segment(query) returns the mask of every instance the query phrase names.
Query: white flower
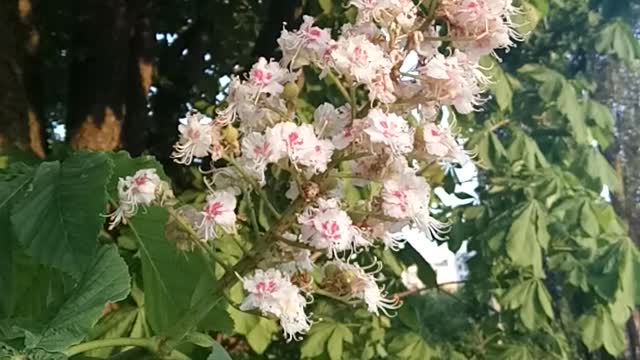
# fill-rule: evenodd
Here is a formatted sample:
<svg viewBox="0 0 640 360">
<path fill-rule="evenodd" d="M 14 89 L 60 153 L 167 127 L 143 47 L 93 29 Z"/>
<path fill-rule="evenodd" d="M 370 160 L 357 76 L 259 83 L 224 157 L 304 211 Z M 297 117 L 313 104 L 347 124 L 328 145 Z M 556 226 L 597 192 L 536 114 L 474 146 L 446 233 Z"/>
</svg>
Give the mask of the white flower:
<svg viewBox="0 0 640 360">
<path fill-rule="evenodd" d="M 295 165 L 307 167 L 312 173 L 317 173 L 325 171 L 333 153 L 334 147 L 330 141 L 317 138 L 314 132 L 313 126 L 309 124 L 303 124 L 299 126 L 292 122 L 277 123 L 274 127 L 267 130 L 267 137 L 270 142 L 280 142 L 284 151 Z"/>
<path fill-rule="evenodd" d="M 443 240 L 442 234 L 447 228 L 446 224 L 440 222 L 431 217 L 429 209 L 430 191 L 430 187 L 424 178 L 405 172 L 405 173 L 394 176 L 384 181 L 382 193 L 383 202 L 382 207 L 385 215 L 401 220 L 407 219 L 412 221 L 425 235 L 430 240 L 434 239 Z"/>
<path fill-rule="evenodd" d="M 313 271 L 314 266 L 311 257 L 311 252 L 306 249 L 300 249 L 293 251 L 293 260 L 280 265 L 280 269 L 283 273 L 288 274 L 292 274 L 296 272 L 309 272 Z"/>
<path fill-rule="evenodd" d="M 180 120 L 182 122 L 178 127 L 180 134 L 180 139 L 174 146 L 174 152 L 170 155 L 178 163 L 186 165 L 190 165 L 194 157 L 203 157 L 208 155 L 212 149 L 213 141 L 212 135 L 213 129 L 212 120 L 203 114 L 197 113 L 189 114 L 186 118 Z"/>
<path fill-rule="evenodd" d="M 244 311 L 254 309 L 258 309 L 265 315 L 271 315 L 279 318 L 284 333 L 287 340 L 297 339 L 299 334 L 304 334 L 309 330 L 311 323 L 304 311 L 305 299 L 300 293 L 300 289 L 291 283 L 289 279 L 277 269 L 269 269 L 265 271 L 259 269 L 254 272 L 253 276 L 245 277 L 242 280 L 244 289 L 248 294 L 240 306 L 240 310 Z"/>
<path fill-rule="evenodd" d="M 298 217 L 298 221 L 301 226 L 301 232 L 300 241 L 307 243 L 318 249 L 327 250 L 329 257 L 337 257 L 339 252 L 343 252 L 348 250 L 352 250 L 356 247 L 370 244 L 361 236 L 359 229 L 352 224 L 352 220 L 346 212 L 339 208 L 337 201 L 334 199 L 319 199 L 317 206 L 308 206 Z"/>
<path fill-rule="evenodd" d="M 425 123 L 423 130 L 424 150 L 429 155 L 443 161 L 454 162 L 462 164 L 466 163 L 469 159 L 468 155 L 460 144 L 456 140 L 451 133 L 449 128 L 442 128 L 433 123 Z"/>
<path fill-rule="evenodd" d="M 236 229 L 236 213 L 235 215 L 236 199 L 235 194 L 226 190 L 221 191 L 214 191 L 207 196 L 207 202 L 201 211 L 202 217 L 201 223 L 197 225 L 198 230 L 204 234 L 204 240 L 207 241 L 218 236 L 215 231 L 215 225 L 220 226 L 225 231 L 229 233 L 235 233 Z"/>
<path fill-rule="evenodd" d="M 357 21 L 366 23 L 374 20 L 386 26 L 390 26 L 392 22 L 396 22 L 403 28 L 408 29 L 412 27 L 417 17 L 417 9 L 411 0 L 351 0 L 350 4 L 358 8 L 358 16 Z"/>
<path fill-rule="evenodd" d="M 128 176 L 124 178 L 119 178 L 118 185 L 119 204 L 117 209 L 113 213 L 109 214 L 110 220 L 109 230 L 121 223 L 125 223 L 136 214 L 139 206 L 148 206 L 158 198 L 165 198 L 172 195 L 168 185 L 163 185 L 163 182 L 156 173 L 156 169 L 140 169 L 132 176 Z"/>
<path fill-rule="evenodd" d="M 260 57 L 258 62 L 254 64 L 249 73 L 249 82 L 253 85 L 259 88 L 258 92 L 262 92 L 274 95 L 279 95 L 284 89 L 283 84 L 294 79 L 295 75 L 291 73 L 287 70 L 280 67 L 279 63 L 274 61 L 267 62 L 266 58 Z"/>
<path fill-rule="evenodd" d="M 479 95 L 483 89 L 489 82 L 485 75 L 481 71 L 477 62 L 473 62 L 463 53 L 455 50 L 454 54 L 445 58 L 442 54 L 437 54 L 428 61 L 425 66 L 418 69 L 421 74 L 427 78 L 431 93 L 430 96 L 439 100 L 442 104 L 454 106 L 457 111 L 464 114 L 469 113 L 475 110 L 476 106 L 483 103 L 484 99 Z"/>
<path fill-rule="evenodd" d="M 376 73 L 389 73 L 392 66 L 391 61 L 385 57 L 384 51 L 378 46 L 370 42 L 364 34 L 351 37 L 342 37 L 337 41 L 336 46 L 331 52 L 331 56 L 334 66 L 338 72 L 346 76 L 351 77 L 358 82 L 365 84 L 370 82 L 374 78 Z"/>
<path fill-rule="evenodd" d="M 403 118 L 395 114 L 386 114 L 381 110 L 376 108 L 370 111 L 367 117 L 367 126 L 364 130 L 369 136 L 372 143 L 382 143 L 388 146 L 394 154 L 405 154 L 409 152 L 413 149 L 413 136 L 414 132 Z"/>
<path fill-rule="evenodd" d="M 389 299 L 384 289 L 379 287 L 377 283 L 378 280 L 375 275 L 379 273 L 382 268 L 382 263 L 375 262 L 369 266 L 364 268 L 356 264 L 352 264 L 338 260 L 336 261 L 328 262 L 327 266 L 332 267 L 336 267 L 343 273 L 343 277 L 350 280 L 350 298 L 363 300 L 367 306 L 369 312 L 375 313 L 377 315 L 382 312 L 389 317 L 389 310 L 396 310 L 400 305 L 396 299 Z M 366 271 L 375 268 L 369 272 Z"/>
<path fill-rule="evenodd" d="M 304 14 L 302 24 L 298 30 L 290 32 L 283 28 L 280 38 L 277 41 L 283 53 L 282 60 L 284 64 L 289 64 L 294 69 L 311 63 L 315 63 L 322 68 L 323 66 L 323 60 L 328 49 L 331 39 L 330 30 L 313 26 L 314 18 Z"/>
</svg>

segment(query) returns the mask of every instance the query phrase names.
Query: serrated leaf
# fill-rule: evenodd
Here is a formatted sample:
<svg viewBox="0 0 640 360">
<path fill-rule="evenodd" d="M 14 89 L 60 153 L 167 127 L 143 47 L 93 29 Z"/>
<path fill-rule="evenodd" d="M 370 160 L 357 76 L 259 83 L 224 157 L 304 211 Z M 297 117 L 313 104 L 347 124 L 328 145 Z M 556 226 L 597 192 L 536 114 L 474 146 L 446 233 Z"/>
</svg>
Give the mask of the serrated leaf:
<svg viewBox="0 0 640 360">
<path fill-rule="evenodd" d="M 0 181 L 0 248 L 3 249 L 0 253 L 0 294 L 6 294 L 0 298 L 0 318 L 10 315 L 11 310 L 14 299 L 12 295 L 14 283 L 14 250 L 15 242 L 10 220 L 10 210 L 15 200 L 19 198 L 22 193 L 31 181 L 33 177 L 33 173 L 27 173 L 16 177 L 9 181 Z"/>
<path fill-rule="evenodd" d="M 170 328 L 191 307 L 193 295 L 202 277 L 206 278 L 212 286 L 216 281 L 211 274 L 213 264 L 206 264 L 197 248 L 192 252 L 179 250 L 174 243 L 165 238 L 165 228 L 168 218 L 167 210 L 156 207 L 150 207 L 144 212 L 140 212 L 130 220 L 130 228 L 132 236 L 137 240 L 142 264 L 142 276 L 144 285 L 146 318 L 154 331 L 160 333 Z"/>
<path fill-rule="evenodd" d="M 106 199 L 105 186 L 111 174 L 111 165 L 106 155 L 101 153 L 76 153 L 63 162 L 44 162 L 36 170 L 31 188 L 23 199 L 15 205 L 11 220 L 16 238 L 37 261 L 68 273 L 78 279 L 92 262 L 98 245 L 97 235 L 103 223 Z"/>
<path fill-rule="evenodd" d="M 40 349 L 51 352 L 63 351 L 68 347 L 81 341 L 87 336 L 89 331 L 101 315 L 105 305 L 122 300 L 127 296 L 130 290 L 130 279 L 127 266 L 114 246 L 103 246 L 98 252 L 93 263 L 85 272 L 81 280 L 71 293 L 68 298 L 44 325 L 40 332 L 26 335 L 25 346 L 30 349 Z"/>
<path fill-rule="evenodd" d="M 274 321 L 253 314 L 245 313 L 235 309 L 234 307 L 229 306 L 228 311 L 234 323 L 234 330 L 238 333 L 245 336 L 250 346 L 256 353 L 261 354 L 264 352 L 271 343 L 274 335 L 278 330 L 278 326 Z"/>
</svg>

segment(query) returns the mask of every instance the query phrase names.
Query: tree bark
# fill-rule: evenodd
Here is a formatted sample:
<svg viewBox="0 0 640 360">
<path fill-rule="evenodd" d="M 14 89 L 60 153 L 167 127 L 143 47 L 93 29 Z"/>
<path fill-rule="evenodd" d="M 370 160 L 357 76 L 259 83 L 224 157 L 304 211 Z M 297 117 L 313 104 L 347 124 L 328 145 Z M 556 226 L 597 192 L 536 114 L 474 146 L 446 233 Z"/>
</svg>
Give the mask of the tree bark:
<svg viewBox="0 0 640 360">
<path fill-rule="evenodd" d="M 114 150 L 127 145 L 133 146 L 137 145 L 130 137 L 124 142 L 123 133 L 124 129 L 139 131 L 148 126 L 147 95 L 151 84 L 152 64 L 151 53 L 153 38 L 149 18 L 151 0 L 91 0 L 76 2 L 74 10 L 75 19 L 70 80 L 68 129 L 72 146 L 77 149 Z"/>
<path fill-rule="evenodd" d="M 41 158 L 45 157 L 43 138 L 43 129 L 40 122 L 41 116 L 41 95 L 42 85 L 39 72 L 40 68 L 38 52 L 39 46 L 39 34 L 33 22 L 32 4 L 30 0 L 13 0 L 0 3 L 0 148 L 16 148 L 24 151 L 28 151 Z"/>
</svg>

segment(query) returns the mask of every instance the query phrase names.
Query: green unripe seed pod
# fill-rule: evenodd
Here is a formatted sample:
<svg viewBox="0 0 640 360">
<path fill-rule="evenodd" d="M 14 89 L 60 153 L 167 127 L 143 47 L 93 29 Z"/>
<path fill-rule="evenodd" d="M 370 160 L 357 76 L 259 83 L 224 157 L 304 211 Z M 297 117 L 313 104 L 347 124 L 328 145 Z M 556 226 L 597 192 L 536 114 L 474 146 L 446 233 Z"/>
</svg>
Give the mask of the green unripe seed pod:
<svg viewBox="0 0 640 360">
<path fill-rule="evenodd" d="M 300 90 L 298 86 L 295 82 L 288 82 L 284 87 L 284 89 L 282 95 L 285 100 L 290 101 L 297 99 L 300 92 Z"/>
</svg>

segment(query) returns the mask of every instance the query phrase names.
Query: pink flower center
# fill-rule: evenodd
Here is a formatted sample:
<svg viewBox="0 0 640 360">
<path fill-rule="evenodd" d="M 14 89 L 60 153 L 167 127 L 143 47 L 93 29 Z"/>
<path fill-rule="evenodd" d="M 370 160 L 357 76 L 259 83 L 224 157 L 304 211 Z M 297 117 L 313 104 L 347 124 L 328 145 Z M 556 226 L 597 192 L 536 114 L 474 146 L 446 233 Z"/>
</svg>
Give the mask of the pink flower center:
<svg viewBox="0 0 640 360">
<path fill-rule="evenodd" d="M 292 132 L 288 134 L 286 142 L 289 147 L 299 146 L 303 145 L 304 142 L 297 132 Z"/>
<path fill-rule="evenodd" d="M 441 135 L 440 134 L 436 129 L 431 129 L 431 136 L 437 137 Z"/>
<path fill-rule="evenodd" d="M 253 150 L 256 155 L 259 155 L 265 157 L 265 158 L 270 156 L 271 154 L 271 150 L 269 144 L 265 142 L 261 145 L 256 145 Z"/>
<path fill-rule="evenodd" d="M 257 283 L 256 286 L 256 292 L 260 295 L 270 294 L 274 292 L 275 291 L 277 287 L 276 283 L 272 280 L 271 280 L 267 282 L 262 281 Z"/>
<path fill-rule="evenodd" d="M 334 221 L 326 221 L 321 224 L 322 234 L 323 232 L 324 237 L 328 238 L 332 240 L 335 240 L 340 238 L 340 226 Z"/>
<path fill-rule="evenodd" d="M 354 62 L 366 62 L 368 58 L 368 53 L 362 47 L 358 46 L 356 46 L 353 51 L 353 56 Z"/>
<path fill-rule="evenodd" d="M 200 136 L 200 131 L 198 130 L 193 129 L 189 128 L 187 132 L 187 137 L 192 140 L 197 140 Z"/>
<path fill-rule="evenodd" d="M 273 77 L 273 74 L 269 71 L 268 71 L 261 69 L 254 69 L 251 74 L 251 78 L 256 84 L 261 85 L 266 85 L 270 83 Z"/>
<path fill-rule="evenodd" d="M 315 40 L 319 39 L 321 37 L 322 31 L 318 28 L 316 27 L 312 27 L 308 29 L 307 34 L 310 39 Z"/>
<path fill-rule="evenodd" d="M 204 209 L 205 215 L 208 218 L 214 218 L 217 216 L 221 215 L 223 212 L 223 204 L 217 201 L 207 205 Z"/>
<path fill-rule="evenodd" d="M 135 177 L 133 180 L 134 185 L 137 186 L 142 186 L 146 184 L 149 179 L 148 179 L 146 175 L 142 175 L 138 177 Z"/>
<path fill-rule="evenodd" d="M 404 213 L 407 209 L 407 197 L 406 193 L 402 191 L 397 190 L 392 192 L 392 196 L 396 198 L 398 200 L 398 204 L 397 204 Z"/>
</svg>

